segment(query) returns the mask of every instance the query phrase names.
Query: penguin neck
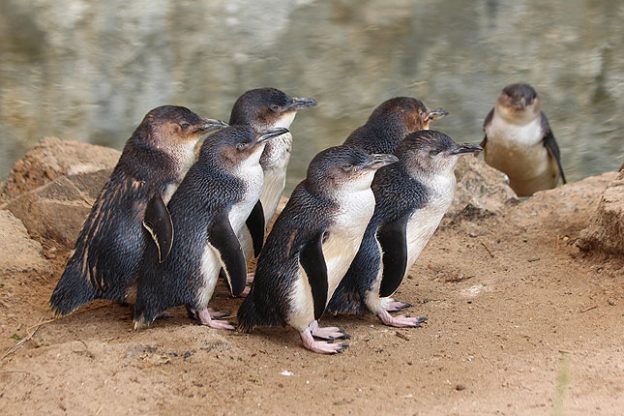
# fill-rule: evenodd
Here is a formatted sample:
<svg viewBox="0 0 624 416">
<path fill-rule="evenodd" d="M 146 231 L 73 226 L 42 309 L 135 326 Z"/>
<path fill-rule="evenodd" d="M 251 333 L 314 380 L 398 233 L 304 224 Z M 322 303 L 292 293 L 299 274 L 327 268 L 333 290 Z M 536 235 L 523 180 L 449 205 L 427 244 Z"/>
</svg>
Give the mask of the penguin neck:
<svg viewBox="0 0 624 416">
<path fill-rule="evenodd" d="M 456 186 L 456 177 L 454 171 L 456 160 L 450 161 L 444 166 L 435 167 L 414 159 L 411 163 L 400 162 L 400 167 L 408 176 L 424 185 L 436 194 L 453 194 Z"/>
<path fill-rule="evenodd" d="M 372 124 L 371 128 L 375 137 L 375 144 L 376 146 L 375 153 L 384 153 L 389 154 L 393 153 L 401 142 L 410 132 L 403 120 L 395 116 L 391 117 L 388 117 L 380 121 L 376 121 Z"/>
</svg>

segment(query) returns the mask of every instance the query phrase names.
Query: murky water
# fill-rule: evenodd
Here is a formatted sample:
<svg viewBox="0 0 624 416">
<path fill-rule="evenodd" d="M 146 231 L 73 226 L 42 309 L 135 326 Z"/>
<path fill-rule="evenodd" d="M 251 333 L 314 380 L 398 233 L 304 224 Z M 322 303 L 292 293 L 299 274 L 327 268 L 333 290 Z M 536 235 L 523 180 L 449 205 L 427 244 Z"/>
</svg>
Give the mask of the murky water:
<svg viewBox="0 0 624 416">
<path fill-rule="evenodd" d="M 299 115 L 292 128 L 295 142 L 289 180 L 290 188 L 303 177 L 308 162 L 319 149 L 338 143 L 365 120 L 372 109 L 384 99 L 398 95 L 416 96 L 432 107 L 444 106 L 452 114 L 436 126 L 460 141 L 480 142 L 482 122 L 504 84 L 523 80 L 536 86 L 561 148 L 564 166 L 570 181 L 615 168 L 622 164 L 624 115 L 624 3 L 620 0 L 560 0 L 470 1 L 347 0 L 335 1 L 272 0 L 225 1 L 129 0 L 98 2 L 87 0 L 0 0 L 0 178 L 7 174 L 15 160 L 42 137 L 50 135 L 120 148 L 148 109 L 167 103 L 185 105 L 203 115 L 227 119 L 232 103 L 245 89 L 272 85 L 294 95 L 317 97 L 320 106 Z"/>
</svg>

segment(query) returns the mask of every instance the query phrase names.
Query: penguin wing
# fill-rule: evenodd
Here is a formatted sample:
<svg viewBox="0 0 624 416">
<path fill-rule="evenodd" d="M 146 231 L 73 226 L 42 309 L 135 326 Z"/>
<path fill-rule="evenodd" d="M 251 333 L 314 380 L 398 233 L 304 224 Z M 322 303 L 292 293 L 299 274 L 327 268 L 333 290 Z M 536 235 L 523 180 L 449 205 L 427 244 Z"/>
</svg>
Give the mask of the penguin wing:
<svg viewBox="0 0 624 416">
<path fill-rule="evenodd" d="M 314 304 L 314 311 L 315 319 L 319 319 L 324 311 L 327 303 L 328 287 L 328 277 L 327 268 L 323 254 L 322 247 L 324 232 L 320 232 L 304 244 L 301 250 L 299 261 L 304 270 L 307 275 L 308 280 L 311 287 Z"/>
<path fill-rule="evenodd" d="M 387 223 L 380 227 L 377 236 L 379 242 L 382 248 L 382 253 L 383 273 L 380 288 L 380 297 L 386 297 L 392 295 L 400 285 L 405 274 L 408 256 L 406 238 L 406 229 L 409 215 L 405 215 L 397 220 Z"/>
<path fill-rule="evenodd" d="M 543 112 L 541 115 L 541 122 L 542 130 L 544 135 L 543 139 L 543 143 L 551 157 L 556 161 L 557 165 L 563 184 L 567 183 L 564 172 L 562 167 L 561 160 L 560 150 L 557 143 L 553 133 L 550 127 L 547 118 Z"/>
<path fill-rule="evenodd" d="M 491 123 L 494 113 L 494 108 L 492 108 L 487 115 L 485 119 L 483 125 L 483 129 L 485 133 L 487 126 Z M 480 144 L 480 145 L 484 150 L 485 153 L 487 142 L 487 134 L 486 132 L 483 139 Z M 475 156 L 477 155 L 476 153 Z"/>
<path fill-rule="evenodd" d="M 264 213 L 261 201 L 258 201 L 252 210 L 249 217 L 246 221 L 246 225 L 250 232 L 252 238 L 254 253 L 256 257 L 259 255 L 264 243 L 264 238 L 265 224 Z"/>
<path fill-rule="evenodd" d="M 159 259 L 159 263 L 165 262 L 171 250 L 173 243 L 173 236 L 174 232 L 173 225 L 168 208 L 166 206 L 160 194 L 156 194 L 149 202 L 146 208 L 143 223 L 143 227 L 147 230 L 157 247 Z"/>
<path fill-rule="evenodd" d="M 236 234 L 232 228 L 228 216 L 228 212 L 224 211 L 217 216 L 212 222 L 208 230 L 208 243 L 218 252 L 231 292 L 232 296 L 240 296 L 246 285 L 246 260 Z"/>
</svg>

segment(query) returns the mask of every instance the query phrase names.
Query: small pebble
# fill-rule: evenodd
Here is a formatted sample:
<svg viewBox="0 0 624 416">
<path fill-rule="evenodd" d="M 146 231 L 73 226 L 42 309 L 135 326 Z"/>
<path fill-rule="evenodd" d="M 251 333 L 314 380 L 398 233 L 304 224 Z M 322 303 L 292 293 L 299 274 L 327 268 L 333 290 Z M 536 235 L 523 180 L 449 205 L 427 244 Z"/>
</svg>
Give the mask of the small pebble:
<svg viewBox="0 0 624 416">
<path fill-rule="evenodd" d="M 462 391 L 466 389 L 466 386 L 463 384 L 458 384 L 455 386 L 455 390 L 458 391 Z"/>
<path fill-rule="evenodd" d="M 616 301 L 613 299 L 608 299 L 607 302 L 610 306 L 614 306 L 616 305 Z"/>
</svg>

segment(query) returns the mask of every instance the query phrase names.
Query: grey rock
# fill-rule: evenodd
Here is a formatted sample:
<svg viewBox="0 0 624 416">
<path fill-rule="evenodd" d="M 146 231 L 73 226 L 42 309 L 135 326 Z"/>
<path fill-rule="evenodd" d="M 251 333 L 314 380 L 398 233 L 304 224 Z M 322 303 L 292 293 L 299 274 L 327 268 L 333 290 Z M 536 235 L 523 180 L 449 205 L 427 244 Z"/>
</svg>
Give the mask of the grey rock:
<svg viewBox="0 0 624 416">
<path fill-rule="evenodd" d="M 588 227 L 583 230 L 576 245 L 583 251 L 591 251 L 596 250 L 611 254 L 621 255 L 624 254 L 624 171 L 620 171 L 615 179 L 611 181 L 601 196 L 596 210 L 590 220 Z"/>
<path fill-rule="evenodd" d="M 2 242 L 2 255 L 0 255 L 0 273 L 10 272 L 43 271 L 49 269 L 48 262 L 42 257 L 42 248 L 40 244 L 29 237 L 26 229 L 20 220 L 7 210 L 0 210 L 0 239 Z"/>
<path fill-rule="evenodd" d="M 105 169 L 111 169 L 116 165 L 121 153 L 115 149 L 72 141 L 67 141 L 52 137 L 46 137 L 26 153 L 24 157 L 16 162 L 3 188 L 4 199 L 9 200 L 48 183 L 62 176 L 83 174 Z"/>
<path fill-rule="evenodd" d="M 31 236 L 38 238 L 51 239 L 69 248 L 73 248 L 74 243 L 92 206 L 111 173 L 110 168 L 93 172 L 59 177 L 53 181 L 32 191 L 23 194 L 7 203 L 6 208 L 22 221 Z"/>
</svg>

